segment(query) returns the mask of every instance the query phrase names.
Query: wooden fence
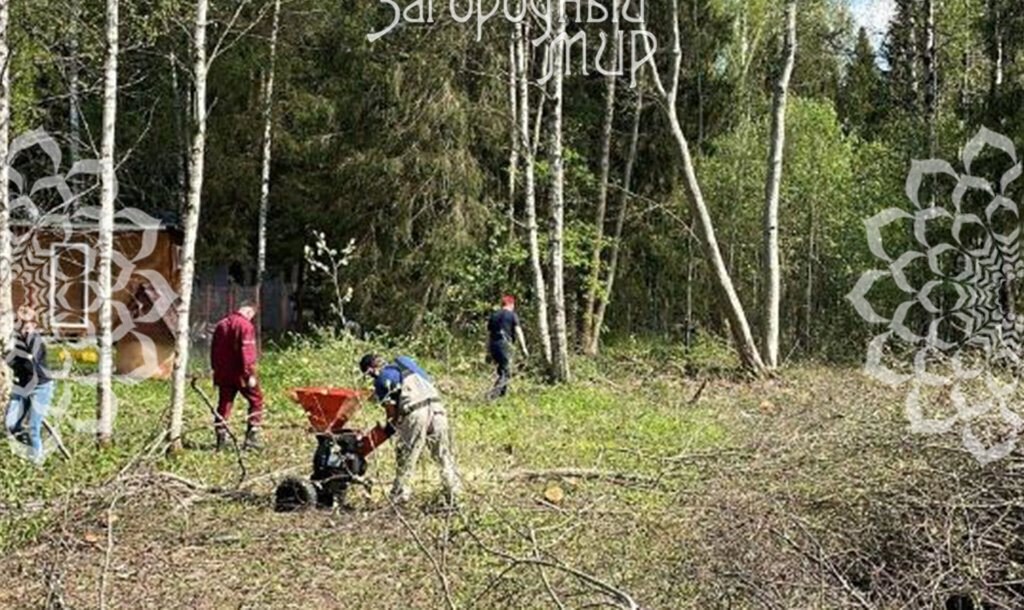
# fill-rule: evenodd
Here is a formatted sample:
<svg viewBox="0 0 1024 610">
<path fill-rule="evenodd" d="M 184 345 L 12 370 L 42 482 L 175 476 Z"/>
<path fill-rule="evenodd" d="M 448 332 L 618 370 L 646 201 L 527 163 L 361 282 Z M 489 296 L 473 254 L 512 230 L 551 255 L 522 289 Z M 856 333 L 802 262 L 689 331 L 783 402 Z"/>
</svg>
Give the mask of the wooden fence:
<svg viewBox="0 0 1024 610">
<path fill-rule="evenodd" d="M 236 309 L 247 300 L 257 302 L 257 287 L 253 285 L 240 285 L 223 272 L 215 271 L 200 275 L 194 282 L 191 307 L 191 318 L 194 338 L 201 339 L 211 326 Z M 266 333 L 276 333 L 296 329 L 295 303 L 294 298 L 296 288 L 281 275 L 265 279 L 259 316 L 261 329 Z"/>
</svg>

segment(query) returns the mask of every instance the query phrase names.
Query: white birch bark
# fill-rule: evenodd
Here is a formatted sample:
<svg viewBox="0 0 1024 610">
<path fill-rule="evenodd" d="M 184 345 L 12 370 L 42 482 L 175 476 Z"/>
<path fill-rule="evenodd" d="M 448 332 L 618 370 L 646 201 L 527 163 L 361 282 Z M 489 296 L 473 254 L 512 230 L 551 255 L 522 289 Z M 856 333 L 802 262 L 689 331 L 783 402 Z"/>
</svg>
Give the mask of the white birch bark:
<svg viewBox="0 0 1024 610">
<path fill-rule="evenodd" d="M 615 75 L 606 75 L 605 115 L 603 127 L 598 200 L 595 215 L 595 237 L 591 258 L 584 309 L 582 346 L 586 354 L 595 355 L 597 343 L 593 339 L 594 335 L 600 332 L 595 326 L 595 311 L 600 278 L 604 233 L 604 226 L 607 208 L 610 168 L 610 159 L 615 110 L 616 88 L 617 79 Z M 618 23 L 614 21 L 612 32 L 611 57 L 616 57 L 618 52 Z"/>
<path fill-rule="evenodd" d="M 510 105 L 510 153 L 508 171 L 508 196 L 507 221 L 508 239 L 510 243 L 514 240 L 515 232 L 515 203 L 516 185 L 520 153 L 519 120 L 517 108 L 517 74 L 518 68 L 517 49 L 522 33 L 522 25 L 517 23 L 509 40 L 509 76 L 508 85 Z"/>
<path fill-rule="evenodd" d="M 114 164 L 117 105 L 119 0 L 106 0 L 106 58 L 104 72 L 104 84 L 101 147 L 101 177 L 98 249 L 98 288 L 99 314 L 98 319 L 99 377 L 97 387 L 97 442 L 102 446 L 112 442 L 115 404 L 112 385 L 113 357 L 112 335 L 113 331 L 112 306 L 112 263 L 114 220 L 114 202 L 116 195 L 115 169 Z"/>
<path fill-rule="evenodd" d="M 910 2 L 911 7 L 909 13 L 908 30 L 909 44 L 910 50 L 905 59 L 908 64 L 908 68 L 911 92 L 911 105 L 914 110 L 918 109 L 919 101 L 918 64 L 918 47 L 917 28 L 919 22 L 915 13 L 916 2 Z"/>
<path fill-rule="evenodd" d="M 682 161 L 683 183 L 691 213 L 697 227 L 701 245 L 708 262 L 712 281 L 729 324 L 735 345 L 743 367 L 758 375 L 764 373 L 764 366 L 753 338 L 747 318 L 721 254 L 715 233 L 711 216 L 704 199 L 697 177 L 688 143 L 679 120 L 677 106 L 682 57 L 679 22 L 678 0 L 672 0 L 671 18 L 673 29 L 671 84 L 667 89 L 662 82 L 658 69 L 652 63 L 652 76 L 657 90 L 664 101 L 664 107 L 669 123 L 670 130 L 678 146 Z"/>
<path fill-rule="evenodd" d="M 925 0 L 926 29 L 925 27 L 926 39 L 925 61 L 927 82 L 926 99 L 926 104 L 928 116 L 928 124 L 929 150 L 930 158 L 935 158 L 937 151 L 937 122 L 938 100 L 938 62 L 935 14 L 935 0 Z"/>
<path fill-rule="evenodd" d="M 261 171 L 261 188 L 258 227 L 257 280 L 257 316 L 255 322 L 259 347 L 262 351 L 262 338 L 263 284 L 266 277 L 266 244 L 267 220 L 270 201 L 270 182 L 273 129 L 273 102 L 278 34 L 279 30 L 281 0 L 275 0 L 270 41 L 268 71 L 264 84 L 263 113 L 264 122 Z"/>
<path fill-rule="evenodd" d="M 629 151 L 627 158 L 615 227 L 609 258 L 609 262 L 604 289 L 604 295 L 599 299 L 594 322 L 594 331 L 590 339 L 591 343 L 588 347 L 588 353 L 596 355 L 599 351 L 601 334 L 608 304 L 610 302 L 616 276 L 622 236 L 632 181 L 632 175 L 637 153 L 640 123 L 643 107 L 643 90 L 638 88 L 635 105 Z"/>
<path fill-rule="evenodd" d="M 1004 81 L 1004 43 L 1002 19 L 998 0 L 989 0 L 989 17 L 992 23 L 990 94 L 991 99 L 995 98 Z"/>
<path fill-rule="evenodd" d="M 81 123 L 79 82 L 80 78 L 79 35 L 79 24 L 81 17 L 81 3 L 77 0 L 73 0 L 71 4 L 69 43 L 68 84 L 69 88 L 69 139 L 71 163 L 72 167 L 80 156 L 79 151 L 81 139 L 80 130 Z M 74 210 L 68 210 L 69 214 Z"/>
<path fill-rule="evenodd" d="M 519 137 L 522 143 L 524 180 L 524 204 L 528 236 L 528 246 L 532 273 L 537 324 L 545 364 L 550 367 L 552 360 L 551 336 L 549 331 L 547 293 L 540 253 L 536 207 L 535 163 L 536 145 L 530 145 L 529 68 L 527 64 L 526 35 L 521 31 L 522 25 L 517 23 L 517 71 L 519 94 Z M 538 108 L 538 116 L 542 111 L 542 103 Z"/>
<path fill-rule="evenodd" d="M 258 229 L 257 280 L 259 289 L 257 293 L 262 301 L 261 289 L 266 273 L 266 235 L 267 219 L 270 200 L 270 181 L 273 127 L 273 102 L 277 44 L 279 25 L 281 0 L 275 0 L 269 54 L 269 66 L 264 86 L 263 115 L 264 120 L 262 146 L 261 183 Z"/>
<path fill-rule="evenodd" d="M 177 305 L 178 327 L 176 332 L 174 368 L 172 378 L 171 413 L 169 436 L 172 450 L 180 450 L 182 443 L 183 418 L 190 343 L 190 310 L 195 264 L 195 250 L 200 216 L 207 120 L 206 96 L 208 63 L 206 47 L 208 0 L 197 0 L 193 39 L 194 68 L 193 79 L 194 86 L 192 135 L 190 145 L 187 198 L 184 220 L 184 237 L 181 253 L 180 299 Z"/>
<path fill-rule="evenodd" d="M 183 116 L 186 112 L 183 108 L 179 83 L 177 61 L 175 53 L 171 51 L 169 58 L 171 73 L 172 96 L 174 107 L 174 120 L 176 140 L 175 158 L 177 179 L 177 201 L 179 214 L 184 212 L 187 188 L 186 179 L 185 159 L 187 155 L 185 129 Z"/>
<path fill-rule="evenodd" d="M 553 48 L 551 88 L 552 108 L 549 159 L 551 175 L 551 185 L 549 198 L 551 222 L 549 236 L 552 294 L 554 312 L 553 329 L 552 379 L 557 382 L 570 381 L 564 278 L 564 166 L 562 131 L 564 82 L 565 35 L 566 27 L 563 3 L 558 3 L 556 41 Z"/>
<path fill-rule="evenodd" d="M 9 0 L 0 0 L 0 353 L 5 353 L 13 334 L 12 276 L 12 241 L 9 223 L 10 217 L 8 180 L 9 176 L 8 156 L 10 115 L 10 69 L 11 55 L 8 44 Z M 0 372 L 0 404 L 6 405 L 9 397 L 11 381 L 7 366 L 2 366 Z"/>
<path fill-rule="evenodd" d="M 778 212 L 783 165 L 787 107 L 789 86 L 795 62 L 796 44 L 796 0 L 789 0 L 786 7 L 785 43 L 783 53 L 783 65 L 775 85 L 773 107 L 771 140 L 766 183 L 765 203 L 763 219 L 764 243 L 764 257 L 763 266 L 765 295 L 764 300 L 763 353 L 766 366 L 771 369 L 778 367 L 779 337 L 779 314 L 781 286 L 779 252 L 779 216 Z"/>
</svg>

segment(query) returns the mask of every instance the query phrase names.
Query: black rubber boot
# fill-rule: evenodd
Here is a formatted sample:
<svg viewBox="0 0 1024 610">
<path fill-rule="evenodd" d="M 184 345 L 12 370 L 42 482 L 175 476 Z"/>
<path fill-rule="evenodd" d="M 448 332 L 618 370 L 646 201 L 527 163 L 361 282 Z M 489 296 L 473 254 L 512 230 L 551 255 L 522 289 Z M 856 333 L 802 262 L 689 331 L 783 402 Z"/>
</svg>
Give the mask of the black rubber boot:
<svg viewBox="0 0 1024 610">
<path fill-rule="evenodd" d="M 227 447 L 228 443 L 228 436 L 226 428 L 216 428 L 216 436 L 215 451 L 219 452 L 223 450 Z"/>
<path fill-rule="evenodd" d="M 249 450 L 259 450 L 263 448 L 262 434 L 259 427 L 250 427 L 247 431 L 243 448 Z"/>
</svg>

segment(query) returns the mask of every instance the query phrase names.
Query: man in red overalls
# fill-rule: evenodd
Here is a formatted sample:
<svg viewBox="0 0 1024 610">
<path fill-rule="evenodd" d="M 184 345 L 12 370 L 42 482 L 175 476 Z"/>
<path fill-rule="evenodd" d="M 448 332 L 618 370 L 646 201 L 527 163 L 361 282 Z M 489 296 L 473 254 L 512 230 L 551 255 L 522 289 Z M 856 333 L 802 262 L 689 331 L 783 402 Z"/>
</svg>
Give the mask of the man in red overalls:
<svg viewBox="0 0 1024 610">
<path fill-rule="evenodd" d="M 227 424 L 236 395 L 240 393 L 249 403 L 248 426 L 244 444 L 246 449 L 257 449 L 262 447 L 260 428 L 262 422 L 263 400 L 257 377 L 257 351 L 255 327 L 252 322 L 256 312 L 254 304 L 246 301 L 239 309 L 217 323 L 211 345 L 211 365 L 213 369 L 213 382 L 219 389 L 218 413 L 214 423 L 216 434 L 216 448 L 221 451 L 227 444 Z"/>
</svg>

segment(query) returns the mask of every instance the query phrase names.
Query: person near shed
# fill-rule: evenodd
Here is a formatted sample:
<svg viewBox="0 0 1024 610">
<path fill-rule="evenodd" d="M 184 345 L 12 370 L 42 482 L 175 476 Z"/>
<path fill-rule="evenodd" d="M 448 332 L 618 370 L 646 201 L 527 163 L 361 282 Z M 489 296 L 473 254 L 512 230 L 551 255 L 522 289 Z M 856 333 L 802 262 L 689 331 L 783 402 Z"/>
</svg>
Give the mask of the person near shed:
<svg viewBox="0 0 1024 610">
<path fill-rule="evenodd" d="M 396 454 L 397 470 L 390 496 L 395 504 L 407 502 L 411 497 L 410 480 L 425 445 L 428 449 L 441 472 L 442 484 L 449 504 L 454 505 L 460 486 L 456 471 L 448 420 L 443 402 L 429 375 L 411 358 L 402 356 L 389 363 L 376 354 L 367 354 L 360 361 L 359 365 L 362 372 L 372 378 L 375 398 L 385 407 L 389 420 L 397 431 Z"/>
<path fill-rule="evenodd" d="M 488 400 L 494 400 L 507 394 L 511 373 L 510 368 L 513 350 L 513 340 L 517 341 L 525 357 L 529 357 L 524 335 L 515 311 L 515 296 L 507 295 L 502 297 L 501 308 L 492 314 L 487 322 L 488 341 L 487 345 L 489 360 L 496 365 L 496 382 L 488 394 Z"/>
<path fill-rule="evenodd" d="M 257 350 L 256 331 L 253 322 L 256 312 L 255 303 L 247 302 L 216 324 L 211 343 L 211 365 L 213 369 L 213 382 L 219 389 L 218 408 L 214 423 L 216 435 L 216 450 L 221 450 L 227 445 L 229 421 L 235 397 L 240 394 L 248 401 L 249 407 L 244 447 L 248 449 L 258 449 L 262 447 L 261 427 L 263 420 L 264 401 L 257 373 Z"/>
<path fill-rule="evenodd" d="M 45 456 L 42 434 L 43 420 L 49 409 L 53 394 L 53 382 L 46 365 L 47 353 L 45 345 L 37 328 L 35 311 L 27 306 L 21 306 L 17 312 L 17 327 L 13 343 L 4 356 L 13 373 L 13 384 L 10 401 L 5 418 L 5 426 L 12 435 L 29 445 L 28 458 L 39 464 Z"/>
</svg>

